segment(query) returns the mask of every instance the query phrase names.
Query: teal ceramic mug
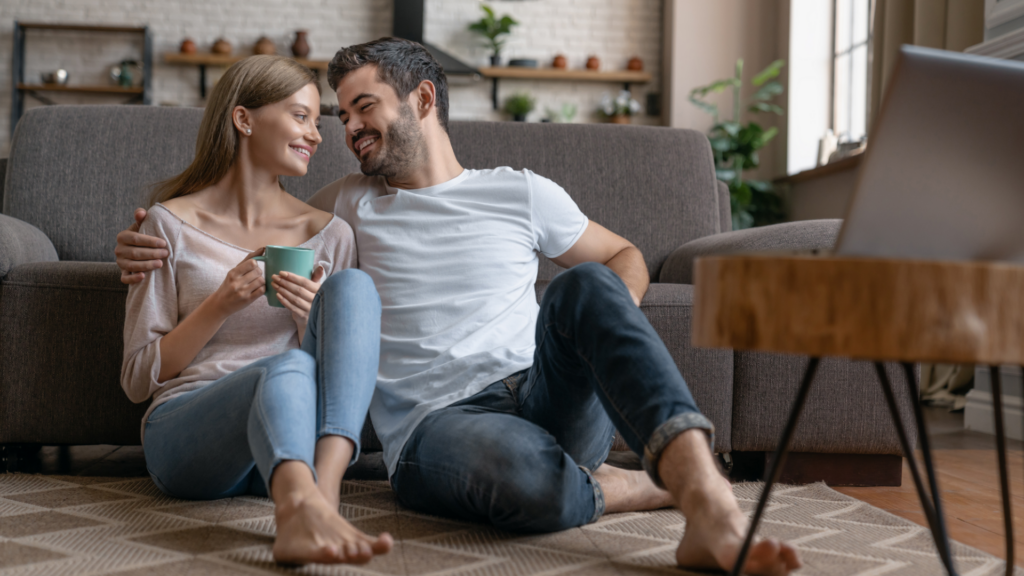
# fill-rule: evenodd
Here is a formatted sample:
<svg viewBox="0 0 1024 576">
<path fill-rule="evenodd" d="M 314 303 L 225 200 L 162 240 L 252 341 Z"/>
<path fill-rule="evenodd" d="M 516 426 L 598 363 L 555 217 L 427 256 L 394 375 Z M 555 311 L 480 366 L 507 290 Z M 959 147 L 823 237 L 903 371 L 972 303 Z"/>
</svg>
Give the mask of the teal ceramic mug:
<svg viewBox="0 0 1024 576">
<path fill-rule="evenodd" d="M 306 248 L 267 245 L 264 255 L 253 257 L 253 260 L 265 262 L 266 295 L 269 304 L 275 307 L 284 308 L 277 296 L 276 291 L 272 286 L 272 277 L 283 272 L 289 272 L 308 279 L 312 278 L 314 262 L 314 251 Z"/>
</svg>

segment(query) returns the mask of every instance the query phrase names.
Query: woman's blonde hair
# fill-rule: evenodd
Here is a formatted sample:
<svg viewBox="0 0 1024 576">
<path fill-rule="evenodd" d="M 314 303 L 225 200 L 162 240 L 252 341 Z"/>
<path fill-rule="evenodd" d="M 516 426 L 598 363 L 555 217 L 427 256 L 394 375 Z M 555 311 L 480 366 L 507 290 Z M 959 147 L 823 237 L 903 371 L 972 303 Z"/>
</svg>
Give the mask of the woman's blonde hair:
<svg viewBox="0 0 1024 576">
<path fill-rule="evenodd" d="M 195 158 L 186 170 L 176 176 L 157 184 L 150 198 L 150 205 L 196 192 L 216 183 L 226 174 L 235 161 L 238 152 L 239 136 L 233 122 L 232 113 L 236 106 L 255 109 L 284 100 L 309 84 L 314 84 L 320 93 L 320 88 L 316 74 L 293 59 L 281 56 L 255 55 L 240 61 L 231 66 L 221 78 L 209 97 L 197 138 Z"/>
</svg>

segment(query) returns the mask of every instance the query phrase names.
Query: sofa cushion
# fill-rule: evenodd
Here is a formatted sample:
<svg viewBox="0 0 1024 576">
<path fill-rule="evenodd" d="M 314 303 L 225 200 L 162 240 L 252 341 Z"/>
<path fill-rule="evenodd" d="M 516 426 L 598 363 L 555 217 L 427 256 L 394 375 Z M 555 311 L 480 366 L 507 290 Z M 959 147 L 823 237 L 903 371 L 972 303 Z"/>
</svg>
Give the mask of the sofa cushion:
<svg viewBox="0 0 1024 576">
<path fill-rule="evenodd" d="M 0 443 L 101 444 L 133 445 L 139 443 L 139 428 L 146 404 L 132 405 L 119 386 L 126 287 L 120 283 L 117 265 L 106 263 L 47 262 L 20 265 L 14 268 L 0 286 Z"/>
</svg>

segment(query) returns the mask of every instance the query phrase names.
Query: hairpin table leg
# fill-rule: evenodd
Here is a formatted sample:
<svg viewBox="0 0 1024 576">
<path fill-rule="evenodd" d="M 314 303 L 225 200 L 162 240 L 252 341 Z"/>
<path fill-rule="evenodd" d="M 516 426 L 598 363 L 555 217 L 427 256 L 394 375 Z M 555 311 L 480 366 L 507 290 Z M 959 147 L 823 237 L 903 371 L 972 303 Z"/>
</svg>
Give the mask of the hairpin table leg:
<svg viewBox="0 0 1024 576">
<path fill-rule="evenodd" d="M 765 478 L 765 484 L 742 547 L 733 568 L 730 572 L 731 576 L 736 576 L 740 575 L 761 518 L 766 507 L 772 487 L 779 477 L 781 473 L 791 440 L 811 386 L 819 362 L 819 358 L 811 358 L 806 370 L 781 438 Z"/>
<path fill-rule="evenodd" d="M 1012 575 L 1014 571 L 1014 548 L 1012 506 L 1010 494 L 1006 448 L 1003 407 L 1002 406 L 1001 375 L 999 366 L 990 366 L 990 371 L 995 422 L 996 439 L 1003 513 L 1006 544 L 1006 575 Z"/>
<path fill-rule="evenodd" d="M 937 514 L 935 504 L 940 496 L 936 491 L 930 499 L 921 478 L 914 453 L 900 415 L 891 383 L 881 362 L 875 362 L 875 368 L 886 400 L 917 491 L 940 558 L 950 576 L 956 576 L 944 523 Z M 926 451 L 925 462 L 930 484 L 936 487 L 934 469 L 931 463 L 930 452 L 925 441 L 922 445 L 922 451 Z M 919 430 L 922 437 L 926 436 L 925 424 L 922 416 L 918 421 Z M 916 396 L 912 394 L 916 418 L 920 410 Z M 908 385 L 913 388 L 913 371 Z"/>
</svg>

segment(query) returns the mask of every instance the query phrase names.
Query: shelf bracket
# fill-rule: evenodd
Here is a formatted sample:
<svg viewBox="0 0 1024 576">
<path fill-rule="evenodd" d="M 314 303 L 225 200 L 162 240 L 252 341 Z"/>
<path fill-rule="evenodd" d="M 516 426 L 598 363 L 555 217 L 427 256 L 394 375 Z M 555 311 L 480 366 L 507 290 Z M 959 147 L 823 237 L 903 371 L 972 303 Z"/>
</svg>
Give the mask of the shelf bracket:
<svg viewBox="0 0 1024 576">
<path fill-rule="evenodd" d="M 26 90 L 25 94 L 35 99 L 45 105 L 56 105 L 56 102 L 34 91 L 30 90 Z"/>
<path fill-rule="evenodd" d="M 206 64 L 199 64 L 199 90 L 201 98 L 206 99 Z"/>
<path fill-rule="evenodd" d="M 492 78 L 492 106 L 493 110 L 499 110 L 498 93 L 498 78 Z"/>
</svg>

